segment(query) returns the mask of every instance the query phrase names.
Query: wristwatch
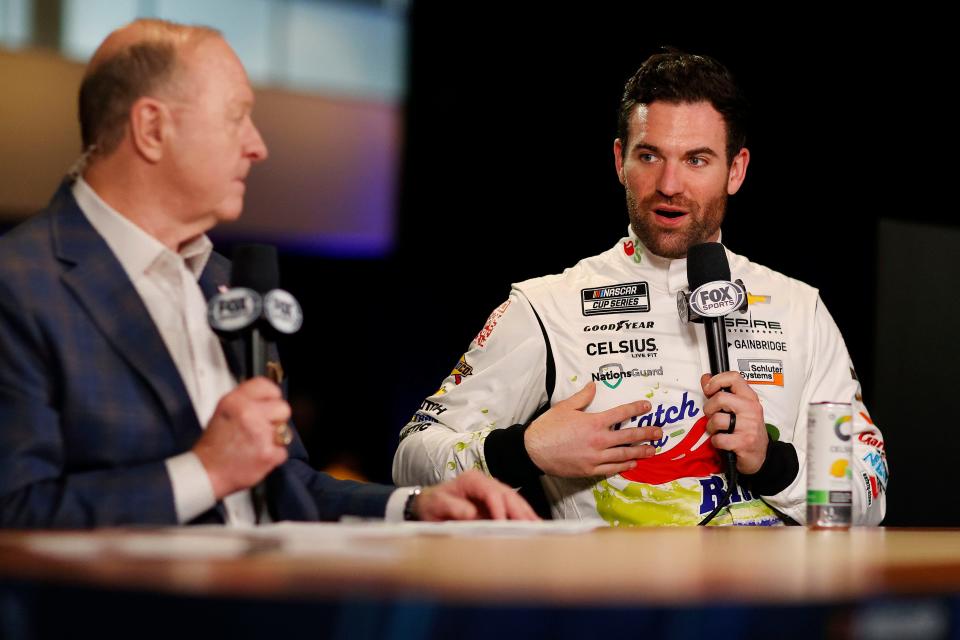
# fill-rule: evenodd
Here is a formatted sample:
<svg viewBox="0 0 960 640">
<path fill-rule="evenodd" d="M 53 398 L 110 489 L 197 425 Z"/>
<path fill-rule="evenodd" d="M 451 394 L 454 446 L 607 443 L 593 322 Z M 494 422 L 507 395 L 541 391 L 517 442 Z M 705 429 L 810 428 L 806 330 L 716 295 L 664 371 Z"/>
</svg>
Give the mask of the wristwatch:
<svg viewBox="0 0 960 640">
<path fill-rule="evenodd" d="M 421 486 L 417 486 L 410 489 L 410 492 L 405 504 L 403 512 L 403 519 L 406 521 L 415 521 L 420 520 L 414 506 L 417 497 L 421 495 L 422 491 Z"/>
</svg>

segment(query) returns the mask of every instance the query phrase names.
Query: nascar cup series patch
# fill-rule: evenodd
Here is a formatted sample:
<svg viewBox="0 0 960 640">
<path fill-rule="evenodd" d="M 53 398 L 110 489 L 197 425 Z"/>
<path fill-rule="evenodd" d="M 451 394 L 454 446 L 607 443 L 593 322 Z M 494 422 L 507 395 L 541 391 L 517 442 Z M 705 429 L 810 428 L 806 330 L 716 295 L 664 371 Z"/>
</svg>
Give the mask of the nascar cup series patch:
<svg viewBox="0 0 960 640">
<path fill-rule="evenodd" d="M 590 316 L 610 314 L 645 312 L 650 312 L 650 302 L 648 282 L 638 282 L 615 284 L 601 287 L 581 289 L 582 312 L 584 316 Z"/>
</svg>

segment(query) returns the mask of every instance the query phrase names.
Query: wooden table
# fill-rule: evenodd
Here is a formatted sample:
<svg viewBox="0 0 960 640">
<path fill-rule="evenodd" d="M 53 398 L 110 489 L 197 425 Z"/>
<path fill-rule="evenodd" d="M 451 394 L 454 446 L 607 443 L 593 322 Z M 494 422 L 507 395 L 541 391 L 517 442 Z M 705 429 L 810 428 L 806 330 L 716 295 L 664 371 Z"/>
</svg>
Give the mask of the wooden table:
<svg viewBox="0 0 960 640">
<path fill-rule="evenodd" d="M 639 608 L 743 606 L 805 606 L 931 596 L 955 599 L 960 592 L 960 531 L 868 528 L 837 532 L 789 528 L 755 528 L 607 529 L 573 535 L 471 537 L 458 535 L 366 536 L 351 543 L 351 551 L 324 550 L 290 553 L 268 538 L 231 534 L 212 547 L 230 553 L 196 553 L 178 559 L 125 552 L 122 541 L 153 536 L 188 541 L 200 534 L 186 530 L 140 531 L 104 530 L 86 533 L 0 532 L 0 582 L 160 594 L 185 598 L 237 599 L 247 603 L 261 601 L 336 602 L 364 600 L 423 602 L 451 606 L 635 609 Z M 56 540 L 93 543 L 98 549 L 75 556 L 44 553 L 44 545 Z"/>
</svg>

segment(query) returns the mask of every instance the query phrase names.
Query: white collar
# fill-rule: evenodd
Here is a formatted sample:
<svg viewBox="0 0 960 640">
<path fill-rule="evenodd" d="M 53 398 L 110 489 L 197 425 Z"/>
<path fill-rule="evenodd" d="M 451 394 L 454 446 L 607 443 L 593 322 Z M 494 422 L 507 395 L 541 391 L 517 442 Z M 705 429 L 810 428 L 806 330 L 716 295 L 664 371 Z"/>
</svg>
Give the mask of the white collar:
<svg viewBox="0 0 960 640">
<path fill-rule="evenodd" d="M 105 202 L 82 177 L 78 177 L 72 187 L 72 193 L 85 217 L 106 242 L 132 281 L 146 272 L 160 260 L 168 261 L 173 258 L 182 260 L 190 272 L 198 279 L 206 265 L 212 252 L 212 243 L 204 233 L 180 247 L 179 252 L 175 253 Z"/>
</svg>

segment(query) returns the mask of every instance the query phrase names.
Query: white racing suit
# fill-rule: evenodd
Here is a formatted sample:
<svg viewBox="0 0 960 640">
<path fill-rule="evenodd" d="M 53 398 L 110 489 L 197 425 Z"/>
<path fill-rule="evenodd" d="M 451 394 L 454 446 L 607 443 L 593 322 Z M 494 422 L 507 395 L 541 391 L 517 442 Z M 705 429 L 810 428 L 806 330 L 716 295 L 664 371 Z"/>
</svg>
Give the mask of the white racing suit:
<svg viewBox="0 0 960 640">
<path fill-rule="evenodd" d="M 650 413 L 622 425 L 661 425 L 663 434 L 654 457 L 638 461 L 636 469 L 607 478 L 540 477 L 554 518 L 601 519 L 613 525 L 694 525 L 712 511 L 725 494 L 726 483 L 719 456 L 705 432 L 704 397 L 698 380 L 710 368 L 703 325 L 681 322 L 677 311 L 676 292 L 687 288 L 686 260 L 668 260 L 650 254 L 632 233 L 611 249 L 560 273 L 515 284 L 507 301 L 498 307 L 437 392 L 427 398 L 402 430 L 392 475 L 398 485 L 439 483 L 473 467 L 489 473 L 502 447 L 486 447 L 489 434 L 509 428 L 519 433 L 510 446 L 522 448 L 522 431 L 543 405 L 566 399 L 592 380 L 597 382 L 596 396 L 586 411 L 597 412 L 632 400 L 648 399 L 653 407 Z M 740 372 L 760 397 L 770 438 L 794 445 L 798 467 L 791 483 L 771 495 L 753 495 L 748 487 L 740 487 L 711 524 L 773 525 L 793 521 L 805 523 L 807 417 L 810 402 L 848 402 L 853 404 L 852 443 L 853 523 L 876 524 L 883 518 L 888 474 L 883 437 L 868 415 L 842 336 L 815 289 L 727 251 L 733 279 L 741 279 L 749 292 L 749 311 L 725 317 L 730 367 Z M 506 433 L 490 440 L 503 443 Z"/>
</svg>

